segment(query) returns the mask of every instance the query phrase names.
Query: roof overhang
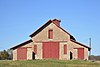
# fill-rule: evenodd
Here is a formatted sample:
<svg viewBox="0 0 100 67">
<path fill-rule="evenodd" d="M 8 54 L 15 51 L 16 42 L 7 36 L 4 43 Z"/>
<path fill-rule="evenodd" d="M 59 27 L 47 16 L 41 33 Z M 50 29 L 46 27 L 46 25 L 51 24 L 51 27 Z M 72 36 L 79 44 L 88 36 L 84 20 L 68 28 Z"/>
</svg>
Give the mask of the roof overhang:
<svg viewBox="0 0 100 67">
<path fill-rule="evenodd" d="M 91 48 L 81 43 L 74 40 L 71 40 L 71 41 L 80 45 L 89 49 L 88 50 L 89 52 L 91 50 Z"/>
<path fill-rule="evenodd" d="M 25 45 L 34 41 L 30 40 L 32 39 L 28 40 L 22 43 L 15 46 L 9 49 L 13 50 Z"/>
</svg>

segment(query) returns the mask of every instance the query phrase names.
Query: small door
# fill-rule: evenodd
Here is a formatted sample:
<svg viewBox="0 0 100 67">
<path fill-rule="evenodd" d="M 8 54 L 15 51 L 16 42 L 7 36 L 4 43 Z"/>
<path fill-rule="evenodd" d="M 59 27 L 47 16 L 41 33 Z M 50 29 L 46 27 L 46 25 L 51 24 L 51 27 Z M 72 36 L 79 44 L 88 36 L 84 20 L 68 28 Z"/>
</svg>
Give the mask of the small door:
<svg viewBox="0 0 100 67">
<path fill-rule="evenodd" d="M 43 58 L 45 59 L 50 58 L 55 59 L 59 59 L 59 42 L 43 42 Z"/>
<path fill-rule="evenodd" d="M 73 58 L 73 54 L 74 53 L 70 52 L 70 60 L 74 59 Z"/>
<path fill-rule="evenodd" d="M 78 48 L 78 59 L 83 60 L 84 58 L 84 48 Z"/>
<path fill-rule="evenodd" d="M 32 60 L 35 60 L 35 54 L 36 53 L 32 52 Z"/>
<path fill-rule="evenodd" d="M 17 51 L 17 60 L 27 60 L 27 48 L 18 48 Z"/>
</svg>

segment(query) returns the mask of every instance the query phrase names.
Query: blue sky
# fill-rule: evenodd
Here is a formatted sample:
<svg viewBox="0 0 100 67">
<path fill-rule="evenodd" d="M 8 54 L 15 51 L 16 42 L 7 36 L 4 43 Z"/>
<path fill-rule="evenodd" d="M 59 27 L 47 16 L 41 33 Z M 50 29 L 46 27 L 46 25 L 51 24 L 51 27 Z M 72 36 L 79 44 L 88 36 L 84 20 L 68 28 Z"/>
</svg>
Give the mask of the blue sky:
<svg viewBox="0 0 100 67">
<path fill-rule="evenodd" d="M 61 20 L 61 27 L 68 31 L 70 33 L 74 36 L 75 36 L 76 40 L 80 42 L 89 46 L 89 39 L 91 36 L 92 40 L 92 54 L 96 55 L 100 55 L 100 0 L 0 0 L 0 50 L 9 49 L 9 48 L 18 44 L 29 39 L 29 34 L 33 33 L 36 30 L 42 25 L 50 19 L 56 18 Z"/>
</svg>

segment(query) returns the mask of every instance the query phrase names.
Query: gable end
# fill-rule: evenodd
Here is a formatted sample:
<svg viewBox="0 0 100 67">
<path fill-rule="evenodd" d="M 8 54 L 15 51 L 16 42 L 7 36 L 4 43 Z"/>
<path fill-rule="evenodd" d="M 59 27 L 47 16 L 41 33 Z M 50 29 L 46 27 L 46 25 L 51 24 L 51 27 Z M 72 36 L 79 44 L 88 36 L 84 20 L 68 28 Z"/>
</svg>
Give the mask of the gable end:
<svg viewBox="0 0 100 67">
<path fill-rule="evenodd" d="M 62 21 L 55 19 L 54 20 L 50 20 L 46 23 L 33 33 L 30 35 L 28 36 L 33 37 L 40 32 L 50 24 L 53 23 L 59 28 L 69 35 L 70 35 L 70 39 L 74 40 L 75 41 L 77 40 L 69 33 L 62 28 L 61 29 L 60 24 L 56 24 L 56 22 L 60 22 L 59 23 Z"/>
</svg>

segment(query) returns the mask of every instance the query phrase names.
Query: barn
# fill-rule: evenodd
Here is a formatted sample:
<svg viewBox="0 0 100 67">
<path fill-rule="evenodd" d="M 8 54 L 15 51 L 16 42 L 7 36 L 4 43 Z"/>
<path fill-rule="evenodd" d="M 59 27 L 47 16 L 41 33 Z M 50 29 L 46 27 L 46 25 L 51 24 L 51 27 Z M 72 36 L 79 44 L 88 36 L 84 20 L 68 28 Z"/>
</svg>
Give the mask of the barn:
<svg viewBox="0 0 100 67">
<path fill-rule="evenodd" d="M 30 35 L 28 36 L 31 37 L 30 39 L 26 41 L 11 48 L 13 51 L 13 60 L 27 60 L 42 59 L 52 59 L 67 60 L 72 60 L 76 59 L 83 60 L 88 60 L 88 52 L 91 48 L 79 42 L 77 42 L 75 38 L 68 32 L 63 29 L 60 25 L 61 21 L 57 19 L 52 19 L 54 20 L 50 20 L 48 21 L 38 29 Z"/>
</svg>

